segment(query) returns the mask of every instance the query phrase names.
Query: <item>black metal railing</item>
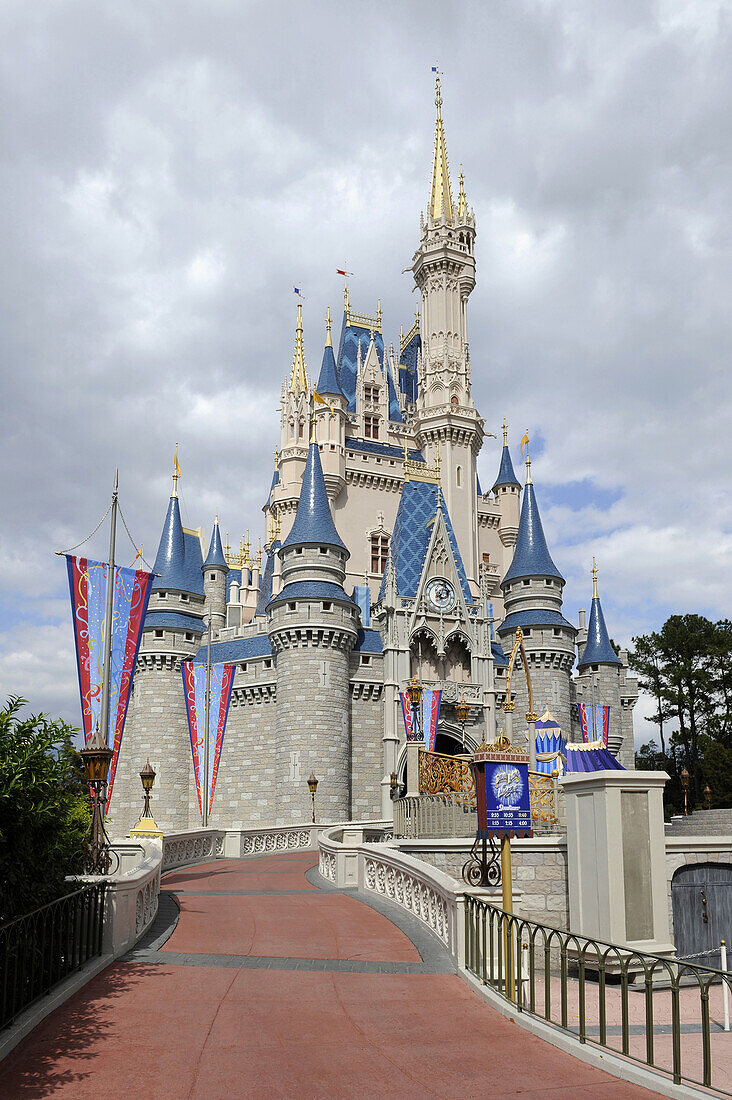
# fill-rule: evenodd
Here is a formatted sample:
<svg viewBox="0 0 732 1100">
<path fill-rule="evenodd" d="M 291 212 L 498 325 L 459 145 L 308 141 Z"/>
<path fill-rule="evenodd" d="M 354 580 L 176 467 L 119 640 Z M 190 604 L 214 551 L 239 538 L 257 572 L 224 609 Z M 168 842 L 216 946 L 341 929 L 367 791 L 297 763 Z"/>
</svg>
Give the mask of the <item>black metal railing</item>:
<svg viewBox="0 0 732 1100">
<path fill-rule="evenodd" d="M 732 991 L 732 973 L 668 957 L 642 952 L 582 936 L 511 915 L 481 899 L 465 895 L 465 967 L 484 984 L 489 985 L 516 1008 L 574 1035 L 580 1043 L 592 1043 L 672 1077 L 675 1083 L 685 1082 L 710 1088 L 728 1097 L 732 1083 L 724 1068 L 713 1083 L 713 1056 L 717 1038 L 720 1044 L 730 1041 L 712 1014 L 711 997 L 719 998 L 718 1013 L 721 1018 L 723 985 Z"/>
<path fill-rule="evenodd" d="M 19 1013 L 38 999 L 47 994 L 73 971 L 81 969 L 88 960 L 102 954 L 105 882 L 88 885 L 27 914 L 0 926 L 0 1029 L 10 1025 Z"/>
</svg>

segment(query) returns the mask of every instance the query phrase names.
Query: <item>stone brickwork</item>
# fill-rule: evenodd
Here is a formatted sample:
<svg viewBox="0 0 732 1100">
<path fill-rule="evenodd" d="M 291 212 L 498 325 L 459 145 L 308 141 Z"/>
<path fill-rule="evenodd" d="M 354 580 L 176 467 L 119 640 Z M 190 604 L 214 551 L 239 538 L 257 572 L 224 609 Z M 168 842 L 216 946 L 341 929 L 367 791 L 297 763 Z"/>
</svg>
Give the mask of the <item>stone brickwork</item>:
<svg viewBox="0 0 732 1100">
<path fill-rule="evenodd" d="M 192 760 L 179 658 L 171 654 L 141 654 L 134 680 L 110 809 L 110 827 L 115 835 L 124 835 L 137 823 L 142 809 L 142 790 L 139 774 L 148 757 L 157 774 L 153 791 L 152 811 L 158 826 L 165 832 L 184 830 L 189 827 L 189 795 L 194 786 Z"/>
<path fill-rule="evenodd" d="M 275 824 L 276 776 L 274 746 L 276 738 L 276 699 L 273 682 L 269 693 L 263 690 L 253 693 L 237 690 L 235 679 L 215 791 L 213 806 L 209 821 L 213 827 L 232 829 Z M 195 827 L 200 821 L 197 796 L 192 788 L 190 810 L 190 827 Z M 307 794 L 307 788 L 303 778 L 302 786 Z"/>
<path fill-rule="evenodd" d="M 540 923 L 563 929 L 568 927 L 569 912 L 566 840 L 558 837 L 511 841 L 512 864 L 515 888 L 523 893 L 520 915 Z M 461 869 L 468 858 L 472 842 L 467 840 L 459 843 L 454 841 L 436 842 L 418 842 L 401 841 L 397 844 L 401 850 L 436 867 L 461 882 Z"/>
<path fill-rule="evenodd" d="M 352 774 L 351 816 L 355 820 L 372 820 L 381 816 L 381 783 L 383 776 L 383 753 L 382 742 L 384 721 L 383 685 L 373 680 L 365 681 L 359 677 L 351 686 Z"/>
<path fill-rule="evenodd" d="M 273 747 L 276 760 L 276 823 L 282 825 L 306 821 L 310 815 L 310 797 L 306 781 L 312 771 L 319 780 L 316 805 L 319 816 L 327 820 L 346 820 L 349 815 L 351 794 L 350 741 L 350 716 L 347 702 L 349 691 L 349 650 L 355 639 L 355 633 L 323 626 L 287 624 L 278 608 L 273 617 L 270 633 L 276 653 L 277 692 L 276 739 Z"/>
</svg>

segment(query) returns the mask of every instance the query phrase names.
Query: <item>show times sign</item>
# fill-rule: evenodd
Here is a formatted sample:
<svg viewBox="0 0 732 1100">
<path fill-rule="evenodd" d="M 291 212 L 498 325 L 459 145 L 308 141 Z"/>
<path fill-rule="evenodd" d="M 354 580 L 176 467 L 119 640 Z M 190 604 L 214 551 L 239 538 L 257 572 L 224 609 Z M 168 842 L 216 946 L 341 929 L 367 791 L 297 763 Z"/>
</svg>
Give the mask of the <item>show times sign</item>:
<svg viewBox="0 0 732 1100">
<path fill-rule="evenodd" d="M 475 753 L 474 762 L 479 837 L 532 836 L 528 765 L 528 756 L 523 753 L 489 752 Z"/>
</svg>

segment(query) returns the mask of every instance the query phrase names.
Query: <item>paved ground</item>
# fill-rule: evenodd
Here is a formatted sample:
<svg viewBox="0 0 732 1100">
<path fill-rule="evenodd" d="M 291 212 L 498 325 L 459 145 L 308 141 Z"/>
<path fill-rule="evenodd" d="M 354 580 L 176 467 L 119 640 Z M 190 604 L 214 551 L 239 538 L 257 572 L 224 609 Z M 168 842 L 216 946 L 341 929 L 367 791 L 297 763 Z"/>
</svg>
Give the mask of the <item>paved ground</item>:
<svg viewBox="0 0 732 1100">
<path fill-rule="evenodd" d="M 607 1076 L 531 1036 L 488 1008 L 451 969 L 449 960 L 437 941 L 410 917 L 398 918 L 401 928 L 355 897 L 318 887 L 312 853 L 215 862 L 166 876 L 163 888 L 176 894 L 181 909 L 178 925 L 162 947 L 156 941 L 175 909 L 163 894 L 156 929 L 135 952 L 111 966 L 51 1015 L 0 1065 L 0 1097 L 147 1100 L 217 1100 L 221 1098 L 422 1098 L 580 1098 L 649 1100 L 656 1095 Z"/>
</svg>

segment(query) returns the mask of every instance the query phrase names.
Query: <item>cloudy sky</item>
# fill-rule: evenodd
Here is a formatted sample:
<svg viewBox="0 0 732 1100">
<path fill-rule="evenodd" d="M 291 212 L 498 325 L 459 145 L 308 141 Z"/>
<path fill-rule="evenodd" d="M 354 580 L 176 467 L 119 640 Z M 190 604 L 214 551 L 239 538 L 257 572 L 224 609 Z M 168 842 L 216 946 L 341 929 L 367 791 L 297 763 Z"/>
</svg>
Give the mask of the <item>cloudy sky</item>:
<svg viewBox="0 0 732 1100">
<path fill-rule="evenodd" d="M 247 3 L 243 0 L 5 0 L 0 9 L 1 179 L 0 353 L 3 409 L 0 550 L 0 691 L 25 694 L 34 706 L 79 721 L 65 570 L 53 551 L 74 545 L 93 528 L 107 506 L 115 465 L 119 465 L 122 505 L 133 535 L 153 557 L 169 493 L 172 450 L 179 441 L 184 522 L 209 528 L 214 511 L 235 540 L 245 527 L 259 533 L 278 432 L 278 386 L 292 358 L 296 284 L 304 290 L 308 365 L 318 369 L 326 307 L 341 308 L 339 267 L 350 266 L 352 304 L 368 313 L 381 296 L 387 339 L 412 321 L 415 299 L 407 274 L 428 192 L 434 122 L 433 63 L 443 71 L 444 114 L 452 174 L 462 161 L 478 228 L 478 283 L 469 303 L 474 396 L 490 431 L 508 416 L 514 448 L 527 426 L 536 442 L 533 474 L 554 558 L 568 580 L 564 608 L 571 619 L 589 601 L 591 556 L 597 554 L 606 617 L 616 641 L 659 626 L 670 612 L 698 611 L 715 618 L 730 615 L 732 562 L 729 477 L 732 398 L 729 381 L 732 146 L 732 6 L 728 0 L 527 0 Z M 490 439 L 479 462 L 484 486 L 497 470 L 498 444 Z M 87 548 L 102 557 L 106 542 L 99 535 Z M 122 531 L 122 560 L 135 556 Z"/>
</svg>

